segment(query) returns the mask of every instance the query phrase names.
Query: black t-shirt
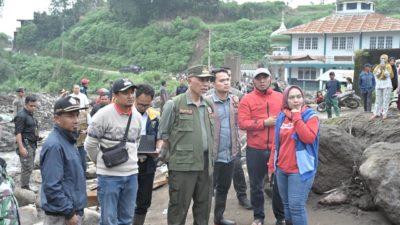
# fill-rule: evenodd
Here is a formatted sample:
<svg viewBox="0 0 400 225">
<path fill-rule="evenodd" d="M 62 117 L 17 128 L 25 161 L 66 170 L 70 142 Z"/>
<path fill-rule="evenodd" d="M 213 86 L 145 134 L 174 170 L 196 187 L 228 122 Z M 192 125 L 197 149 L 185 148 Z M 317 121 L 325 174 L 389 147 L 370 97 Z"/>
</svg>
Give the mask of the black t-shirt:
<svg viewBox="0 0 400 225">
<path fill-rule="evenodd" d="M 26 139 L 32 142 L 36 142 L 37 141 L 38 129 L 38 121 L 33 117 L 33 113 L 32 113 L 28 111 L 24 108 L 24 109 L 17 113 L 17 114 L 14 120 L 15 126 L 15 135 L 19 134 L 21 133 L 23 141 L 25 139 Z"/>
<path fill-rule="evenodd" d="M 96 104 L 92 109 L 90 113 L 90 116 L 93 117 L 98 111 L 99 110 L 105 106 L 107 105 Z"/>
</svg>

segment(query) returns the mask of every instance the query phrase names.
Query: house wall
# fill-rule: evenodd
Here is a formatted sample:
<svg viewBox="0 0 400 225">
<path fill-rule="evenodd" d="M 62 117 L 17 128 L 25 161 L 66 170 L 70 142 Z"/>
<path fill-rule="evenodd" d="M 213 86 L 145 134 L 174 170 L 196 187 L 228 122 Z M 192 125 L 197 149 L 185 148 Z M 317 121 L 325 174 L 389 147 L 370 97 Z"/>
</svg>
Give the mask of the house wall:
<svg viewBox="0 0 400 225">
<path fill-rule="evenodd" d="M 297 55 L 323 55 L 324 51 L 324 36 L 321 34 L 298 34 L 300 35 L 294 34 L 292 38 L 292 44 L 291 42 L 292 50 L 292 55 L 296 56 Z M 317 37 L 318 39 L 318 49 L 314 50 L 315 49 L 308 49 L 300 50 L 298 49 L 299 45 L 299 38 L 301 37 L 305 37 L 303 38 L 310 37 Z"/>
</svg>

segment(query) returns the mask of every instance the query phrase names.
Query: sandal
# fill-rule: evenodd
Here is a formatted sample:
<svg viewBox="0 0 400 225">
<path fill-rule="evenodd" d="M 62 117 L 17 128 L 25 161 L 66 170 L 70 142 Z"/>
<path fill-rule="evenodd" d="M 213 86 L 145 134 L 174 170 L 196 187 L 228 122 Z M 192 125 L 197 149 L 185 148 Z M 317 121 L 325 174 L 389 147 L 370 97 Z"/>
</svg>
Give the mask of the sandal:
<svg viewBox="0 0 400 225">
<path fill-rule="evenodd" d="M 263 221 L 260 219 L 255 219 L 252 223 L 251 225 L 263 225 Z"/>
</svg>

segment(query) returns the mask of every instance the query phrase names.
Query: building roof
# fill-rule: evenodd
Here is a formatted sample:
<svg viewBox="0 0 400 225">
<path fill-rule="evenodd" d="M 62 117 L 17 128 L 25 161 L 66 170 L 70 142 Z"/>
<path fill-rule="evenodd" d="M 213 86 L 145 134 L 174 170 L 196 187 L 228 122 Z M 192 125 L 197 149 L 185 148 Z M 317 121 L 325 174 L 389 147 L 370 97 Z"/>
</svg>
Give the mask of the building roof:
<svg viewBox="0 0 400 225">
<path fill-rule="evenodd" d="M 371 32 L 394 31 L 400 31 L 400 19 L 391 18 L 377 13 L 370 13 L 368 14 L 348 15 L 344 14 L 344 15 L 337 14 L 329 16 L 301 25 L 291 28 L 284 32 L 281 33 L 285 34 L 290 34 L 313 33 L 343 33 L 366 32 Z"/>
</svg>

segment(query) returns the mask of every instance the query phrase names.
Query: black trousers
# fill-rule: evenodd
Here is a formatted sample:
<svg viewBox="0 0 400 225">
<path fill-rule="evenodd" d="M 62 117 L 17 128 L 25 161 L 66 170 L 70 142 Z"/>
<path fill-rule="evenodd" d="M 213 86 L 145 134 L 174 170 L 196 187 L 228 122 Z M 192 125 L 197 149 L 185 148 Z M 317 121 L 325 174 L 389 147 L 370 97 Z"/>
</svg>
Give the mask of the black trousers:
<svg viewBox="0 0 400 225">
<path fill-rule="evenodd" d="M 136 202 L 135 214 L 142 215 L 146 215 L 147 211 L 151 204 L 153 187 L 153 184 L 155 173 L 147 173 L 146 171 L 148 159 L 146 161 L 142 163 L 138 163 L 140 167 L 144 167 L 144 168 L 139 168 L 138 179 L 138 188 Z"/>
<path fill-rule="evenodd" d="M 215 197 L 214 218 L 214 222 L 219 222 L 223 219 L 223 215 L 226 207 L 226 203 L 227 197 L 231 184 L 233 175 L 234 167 L 234 161 L 232 161 L 228 163 L 219 162 L 215 162 L 214 167 L 215 190 Z"/>
<path fill-rule="evenodd" d="M 239 200 L 247 198 L 247 193 L 246 195 L 247 187 L 244 172 L 242 166 L 241 158 L 241 154 L 238 154 L 236 158 L 233 160 L 234 164 L 233 170 L 233 182 L 234 188 L 236 192 L 236 195 Z"/>
</svg>

